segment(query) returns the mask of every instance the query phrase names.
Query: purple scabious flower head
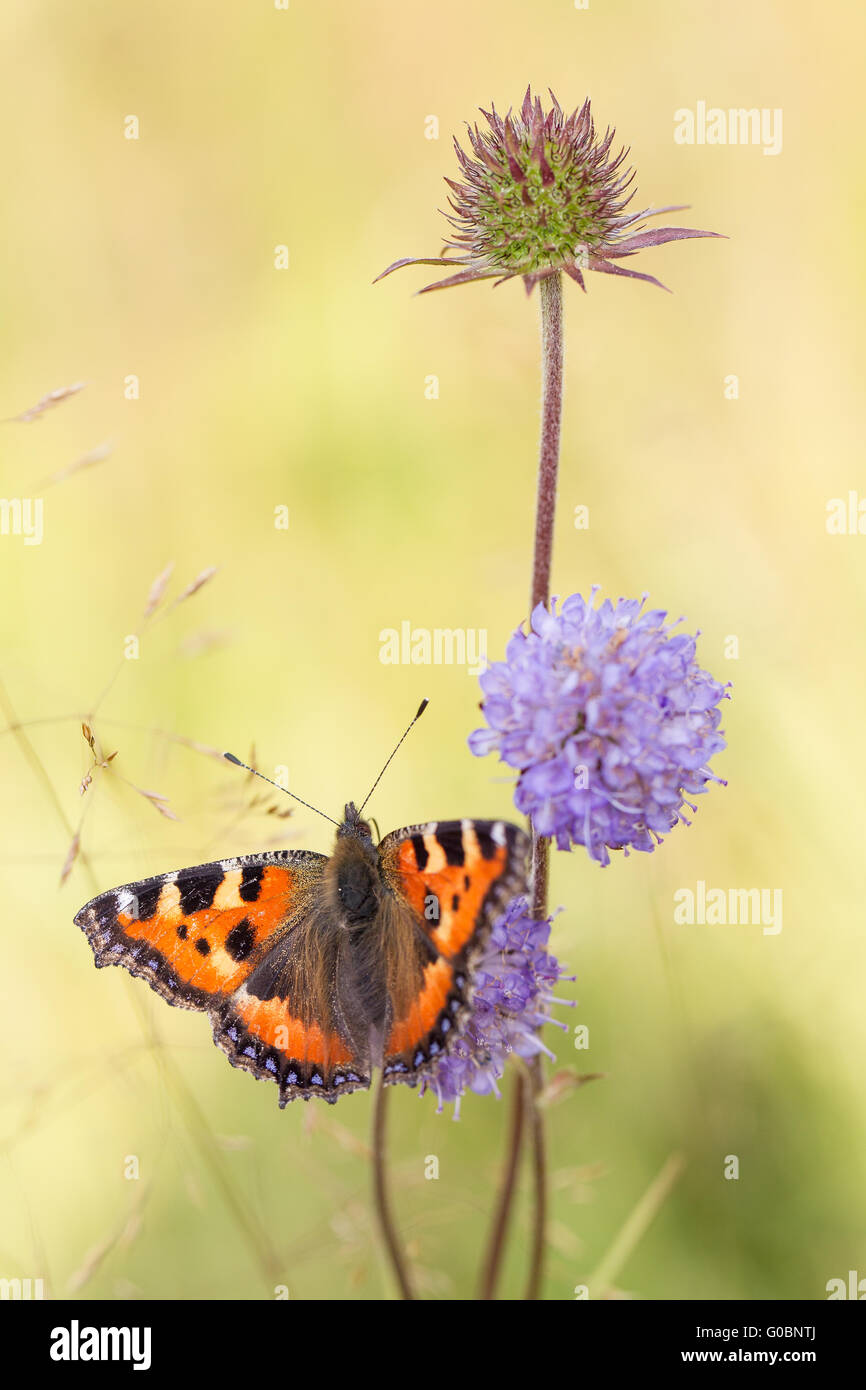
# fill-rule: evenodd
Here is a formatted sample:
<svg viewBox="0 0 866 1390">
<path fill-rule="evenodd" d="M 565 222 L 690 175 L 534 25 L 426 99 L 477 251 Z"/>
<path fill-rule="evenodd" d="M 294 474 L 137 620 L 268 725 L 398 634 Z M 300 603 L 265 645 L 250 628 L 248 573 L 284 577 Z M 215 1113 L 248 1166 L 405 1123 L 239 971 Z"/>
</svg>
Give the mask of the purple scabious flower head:
<svg viewBox="0 0 866 1390">
<path fill-rule="evenodd" d="M 657 279 L 619 264 L 640 250 L 670 241 L 720 235 L 691 228 L 667 227 L 642 230 L 645 218 L 682 209 L 683 205 L 630 211 L 635 173 L 625 165 L 626 149 L 613 154 L 614 130 L 597 133 L 588 101 L 567 116 L 552 93 L 548 111 L 528 88 L 518 114 L 481 111 L 487 127 L 467 126 L 470 153 L 454 142 L 462 180 L 449 180 L 451 213 L 445 215 L 455 233 L 445 242 L 446 255 L 432 258 L 404 258 L 389 266 L 378 279 L 409 263 L 451 267 L 456 273 L 423 288 L 422 292 L 493 278 L 497 284 L 520 275 L 529 294 L 539 281 L 563 271 L 585 289 L 584 272 L 588 270 L 647 281 L 664 288 Z"/>
<path fill-rule="evenodd" d="M 468 1089 L 480 1094 L 497 1093 L 497 1084 L 511 1053 L 527 1059 L 542 1051 L 553 1057 L 537 1035 L 542 1026 L 550 1021 L 550 1009 L 555 1000 L 551 990 L 564 976 L 559 962 L 547 951 L 552 919 L 530 917 L 527 900 L 520 896 L 513 898 L 494 925 L 482 954 L 473 965 L 474 987 L 458 1035 L 421 1082 L 421 1095 L 430 1088 L 437 1096 L 440 1113 L 445 1103 L 454 1102 L 457 1119 L 461 1095 Z"/>
<path fill-rule="evenodd" d="M 719 705 L 727 690 L 695 662 L 696 638 L 673 631 L 683 619 L 667 623 L 664 610 L 644 610 L 645 599 L 595 602 L 596 586 L 587 600 L 577 593 L 557 607 L 536 606 L 528 632 L 518 629 L 508 644 L 505 660 L 491 665 L 480 677 L 487 728 L 474 731 L 469 740 L 471 751 L 480 757 L 495 750 L 502 761 L 518 771 L 515 806 L 530 817 L 537 834 L 554 839 L 561 850 L 580 843 L 601 866 L 609 864 L 611 849 L 650 851 L 683 816 L 688 796 L 705 791 L 709 782 L 722 780 L 709 771 L 709 760 L 725 747 Z"/>
</svg>

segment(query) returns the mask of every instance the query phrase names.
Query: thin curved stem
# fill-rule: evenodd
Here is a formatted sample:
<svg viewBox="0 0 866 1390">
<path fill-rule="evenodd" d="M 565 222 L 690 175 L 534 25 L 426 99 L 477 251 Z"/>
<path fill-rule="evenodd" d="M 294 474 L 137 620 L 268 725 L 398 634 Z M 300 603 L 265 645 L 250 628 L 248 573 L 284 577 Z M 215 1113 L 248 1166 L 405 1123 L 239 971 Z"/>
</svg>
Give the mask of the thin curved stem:
<svg viewBox="0 0 866 1390">
<path fill-rule="evenodd" d="M 514 1068 L 512 1096 L 511 1123 L 507 1148 L 506 1161 L 482 1270 L 478 1296 L 479 1301 L 489 1301 L 494 1299 L 502 1261 L 511 1210 L 513 1203 L 525 1124 L 526 1105 L 526 1079 L 521 1068 Z"/>
<path fill-rule="evenodd" d="M 415 1296 L 410 1282 L 405 1255 L 398 1238 L 391 1211 L 387 1185 L 386 1168 L 386 1110 L 388 1089 L 384 1082 L 384 1075 L 380 1072 L 378 1084 L 375 1091 L 374 1100 L 372 1147 L 373 1153 L 374 1195 L 374 1205 L 386 1252 L 403 1300 L 414 1300 Z"/>
</svg>

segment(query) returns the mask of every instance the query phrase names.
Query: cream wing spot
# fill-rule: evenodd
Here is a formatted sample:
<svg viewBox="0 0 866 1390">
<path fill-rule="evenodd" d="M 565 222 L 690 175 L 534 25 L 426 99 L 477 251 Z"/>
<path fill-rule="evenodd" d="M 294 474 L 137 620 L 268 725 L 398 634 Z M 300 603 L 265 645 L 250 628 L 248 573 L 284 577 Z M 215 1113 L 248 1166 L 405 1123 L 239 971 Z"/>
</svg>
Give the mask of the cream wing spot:
<svg viewBox="0 0 866 1390">
<path fill-rule="evenodd" d="M 172 880 L 164 883 L 158 902 L 157 911 L 158 915 L 171 915 L 180 914 L 180 890 L 176 882 Z"/>
<path fill-rule="evenodd" d="M 423 837 L 424 845 L 428 858 L 425 871 L 429 876 L 443 871 L 447 866 L 446 854 L 437 837 L 436 829 L 425 833 Z"/>
<path fill-rule="evenodd" d="M 480 857 L 481 852 L 477 835 L 473 822 L 469 820 L 463 820 L 461 825 L 465 858 L 466 864 L 471 863 Z"/>
<path fill-rule="evenodd" d="M 208 965 L 217 975 L 221 983 L 238 975 L 238 963 L 232 959 L 226 950 L 219 946 L 212 949 L 208 957 Z"/>
<path fill-rule="evenodd" d="M 242 870 L 237 868 L 226 871 L 224 879 L 219 885 L 214 896 L 213 907 L 219 910 L 224 910 L 238 907 L 243 904 L 239 894 L 239 890 L 242 882 Z"/>
</svg>

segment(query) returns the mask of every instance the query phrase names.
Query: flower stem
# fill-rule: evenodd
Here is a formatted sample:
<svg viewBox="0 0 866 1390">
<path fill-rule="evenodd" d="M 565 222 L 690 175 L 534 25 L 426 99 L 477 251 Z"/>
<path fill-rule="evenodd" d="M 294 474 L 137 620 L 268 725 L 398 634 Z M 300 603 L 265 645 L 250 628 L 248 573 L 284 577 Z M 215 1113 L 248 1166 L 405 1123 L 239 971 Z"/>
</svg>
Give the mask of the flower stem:
<svg viewBox="0 0 866 1390">
<path fill-rule="evenodd" d="M 537 835 L 533 828 L 532 835 L 530 870 L 531 906 L 532 916 L 537 919 L 544 918 L 547 914 L 548 883 L 549 877 L 549 856 L 550 842 L 548 838 Z"/>
<path fill-rule="evenodd" d="M 415 1296 L 410 1282 L 404 1253 L 399 1242 L 390 1207 L 386 1175 L 386 1110 L 388 1090 L 384 1081 L 384 1077 L 381 1072 L 374 1099 L 373 1130 L 372 1142 L 374 1178 L 374 1205 L 387 1255 L 403 1300 L 414 1300 Z"/>
<path fill-rule="evenodd" d="M 564 346 L 561 272 L 541 281 L 542 412 L 530 613 L 540 604 L 549 604 L 562 414 Z M 538 1103 L 543 1083 L 540 1057 L 530 1060 L 527 1093 L 533 1161 L 533 1223 L 530 1270 L 524 1299 L 533 1302 L 539 1295 L 543 1274 L 547 1209 L 547 1168 L 544 1117 Z M 530 882 L 532 915 L 539 920 L 547 915 L 549 868 L 549 840 L 538 835 L 531 823 L 531 871 Z"/>
<path fill-rule="evenodd" d="M 540 1056 L 536 1056 L 528 1063 L 529 1079 L 528 1089 L 530 1094 L 529 1106 L 533 1163 L 533 1195 L 534 1205 L 530 1269 L 523 1301 L 536 1301 L 539 1296 L 544 1269 L 545 1241 L 547 1218 L 547 1171 L 546 1140 L 543 1111 L 538 1103 L 543 1081 Z"/>
<path fill-rule="evenodd" d="M 478 1297 L 482 1302 L 494 1299 L 500 1270 L 509 1220 L 515 1192 L 526 1110 L 526 1080 L 522 1068 L 513 1067 L 511 1125 L 508 1142 L 506 1163 L 481 1275 Z"/>
<path fill-rule="evenodd" d="M 535 537 L 530 612 L 540 603 L 546 603 L 549 598 L 562 412 L 564 347 L 562 306 L 562 283 L 561 272 L 540 281 L 542 372 L 542 418 L 537 492 Z"/>
<path fill-rule="evenodd" d="M 539 603 L 547 604 L 549 599 L 557 487 L 562 409 L 564 351 L 561 272 L 540 281 L 542 372 L 542 413 L 530 614 Z M 530 1301 L 538 1298 L 543 1272 L 547 1200 L 547 1175 L 544 1118 L 538 1102 L 543 1082 L 539 1057 L 535 1057 L 515 1084 L 511 1130 L 504 1174 L 482 1274 L 479 1297 L 484 1300 L 494 1296 L 514 1194 L 526 1118 L 529 1114 L 533 1159 L 533 1225 L 530 1266 L 525 1298 Z M 530 820 L 531 845 L 530 890 L 532 915 L 539 919 L 547 916 L 549 840 L 536 834 Z"/>
</svg>

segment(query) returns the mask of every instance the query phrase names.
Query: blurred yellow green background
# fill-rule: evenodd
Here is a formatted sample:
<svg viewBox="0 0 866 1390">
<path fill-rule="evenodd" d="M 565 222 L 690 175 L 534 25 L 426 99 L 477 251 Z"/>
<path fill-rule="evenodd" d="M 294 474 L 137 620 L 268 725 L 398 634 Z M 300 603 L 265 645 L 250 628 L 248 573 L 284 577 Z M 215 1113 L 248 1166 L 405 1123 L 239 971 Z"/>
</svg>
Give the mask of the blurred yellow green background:
<svg viewBox="0 0 866 1390">
<path fill-rule="evenodd" d="M 733 685 L 718 787 L 659 850 L 598 868 L 580 851 L 553 861 L 554 949 L 577 977 L 566 1032 L 546 1031 L 560 1066 L 606 1074 L 548 1110 L 552 1201 L 544 1295 L 663 1299 L 824 1298 L 827 1280 L 866 1269 L 863 979 L 864 537 L 827 534 L 826 504 L 863 484 L 862 9 L 852 3 L 534 3 L 249 2 L 125 5 L 8 0 L 2 9 L 4 196 L 0 202 L 0 416 L 14 417 L 50 390 L 84 380 L 86 389 L 36 420 L 0 425 L 4 497 L 44 497 L 44 541 L 1 536 L 3 724 L 2 740 L 3 1043 L 0 1276 L 43 1277 L 52 1297 L 263 1298 L 284 1283 L 293 1299 L 391 1297 L 368 1210 L 370 1097 L 278 1111 L 275 1090 L 226 1065 L 202 1016 L 172 1009 L 121 971 L 97 972 L 72 915 L 93 893 L 154 872 L 279 844 L 329 851 L 330 828 L 300 806 L 284 821 L 253 805 L 244 776 L 157 731 L 288 767 L 293 787 L 332 815 L 365 792 L 422 695 L 432 702 L 370 806 L 382 830 L 424 819 L 513 813 L 503 767 L 470 757 L 465 738 L 478 721 L 476 679 L 457 665 L 383 665 L 378 634 L 388 627 L 487 629 L 492 659 L 524 616 L 529 580 L 538 402 L 537 306 L 516 282 L 414 298 L 423 268 L 370 283 L 396 257 L 439 253 L 452 137 L 483 103 L 517 104 L 528 81 L 572 107 L 591 95 L 597 121 L 630 145 L 642 204 L 690 203 L 681 220 L 731 237 L 647 251 L 639 265 L 675 291 L 591 275 L 588 295 L 566 286 L 567 380 L 554 591 L 642 594 L 699 630 L 701 662 Z M 401 1087 L 390 1110 L 395 1203 L 425 1297 L 470 1297 L 503 1147 L 507 1103 L 469 1096 L 459 1124 Z M 784 890 L 784 929 L 675 925 L 673 894 L 697 884 Z M 673 112 L 698 104 L 783 110 L 784 149 L 676 145 Z M 142 631 L 139 659 L 123 659 L 154 578 L 174 561 L 168 601 L 211 565 L 219 571 L 199 592 Z M 93 725 L 112 766 L 78 794 L 91 758 L 79 726 L 117 670 Z M 522 1200 L 502 1293 L 521 1296 L 530 1227 Z M 39 491 L 45 480 L 108 442 L 111 456 Z M 617 1240 L 648 1191 L 653 1218 L 635 1239 Z M 166 819 L 128 783 L 163 794 L 178 819 Z M 62 888 L 58 879 L 83 813 L 80 851 Z M 589 1028 L 589 1048 L 574 1050 L 574 1026 Z"/>
</svg>

